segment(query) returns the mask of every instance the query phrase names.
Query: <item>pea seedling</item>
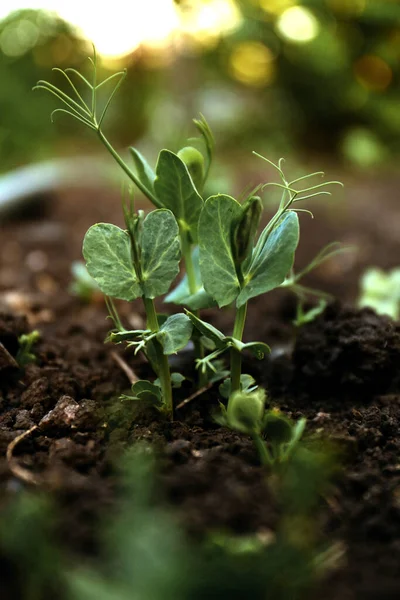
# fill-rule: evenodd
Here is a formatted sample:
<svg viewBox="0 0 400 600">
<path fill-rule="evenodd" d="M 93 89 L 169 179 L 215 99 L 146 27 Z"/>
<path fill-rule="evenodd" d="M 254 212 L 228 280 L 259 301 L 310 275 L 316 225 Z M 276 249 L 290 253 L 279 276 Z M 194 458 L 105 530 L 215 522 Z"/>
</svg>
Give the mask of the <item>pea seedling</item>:
<svg viewBox="0 0 400 600">
<path fill-rule="evenodd" d="M 226 194 L 215 195 L 204 200 L 201 194 L 213 159 L 214 139 L 204 116 L 194 122 L 201 136 L 205 156 L 194 146 L 185 146 L 177 154 L 165 149 L 160 151 L 155 172 L 136 148 L 130 150 L 136 171 L 132 170 L 116 151 L 103 133 L 102 125 L 108 108 L 125 75 L 123 70 L 98 83 L 96 53 L 94 53 L 92 83 L 74 69 L 59 70 L 71 85 L 72 93 L 70 97 L 51 83 L 40 81 L 35 88 L 48 90 L 67 106 L 51 113 L 65 113 L 81 122 L 96 133 L 100 140 L 135 185 L 149 198 L 156 208 L 145 217 L 141 211 L 135 214 L 132 200 L 129 206 L 124 204 L 125 230 L 111 224 L 101 223 L 92 226 L 84 237 L 83 252 L 88 272 L 106 296 L 110 314 L 115 326 L 108 339 L 116 343 L 126 342 L 146 355 L 157 376 L 156 382 L 140 381 L 133 385 L 133 398 L 152 402 L 162 413 L 173 418 L 172 384 L 179 386 L 184 376 L 176 374 L 171 378 L 168 356 L 179 351 L 193 338 L 196 348 L 196 366 L 199 372 L 199 385 L 226 377 L 220 358 L 226 351 L 230 352 L 230 376 L 220 387 L 221 394 L 229 399 L 228 407 L 236 404 L 239 398 L 248 398 L 249 406 L 260 391 L 255 392 L 256 385 L 252 377 L 241 372 L 242 352 L 248 351 L 261 360 L 271 349 L 263 342 L 242 342 L 248 301 L 281 286 L 292 288 L 299 298 L 299 321 L 304 322 L 314 315 L 301 312 L 304 295 L 310 294 L 324 299 L 324 295 L 299 284 L 302 277 L 337 251 L 337 247 L 327 247 L 302 271 L 295 276 L 293 269 L 294 256 L 299 240 L 299 225 L 298 212 L 311 212 L 298 207 L 298 203 L 316 196 L 330 194 L 324 186 L 340 182 L 321 183 L 298 189 L 299 183 L 324 173 L 314 173 L 289 181 L 283 170 L 283 159 L 276 165 L 259 154 L 254 154 L 276 168 L 282 182 L 260 185 L 241 203 Z M 128 331 L 123 327 L 113 302 L 114 298 L 130 301 L 141 297 L 148 318 L 146 330 Z M 227 335 L 200 318 L 199 309 L 217 305 L 221 308 L 233 304 L 237 307 L 232 335 Z M 258 236 L 258 230 L 263 210 L 263 204 L 258 194 L 269 186 L 276 186 L 282 190 L 282 196 L 275 214 Z M 156 315 L 154 299 L 168 293 L 166 301 L 186 306 L 186 314 L 180 313 L 163 320 Z M 116 83 L 102 111 L 98 114 L 98 92 L 113 79 Z M 69 73 L 79 78 L 91 91 L 91 102 L 87 103 L 74 84 Z M 186 268 L 186 275 L 175 289 L 168 291 L 179 271 L 181 255 Z"/>
<path fill-rule="evenodd" d="M 36 357 L 32 350 L 33 345 L 40 339 L 40 335 L 39 331 L 35 330 L 27 334 L 23 334 L 18 338 L 19 348 L 16 357 L 16 361 L 21 368 L 24 368 L 28 364 L 36 361 Z"/>
<path fill-rule="evenodd" d="M 100 223 L 92 226 L 86 234 L 83 245 L 83 253 L 89 273 L 97 283 L 104 294 L 109 297 L 108 304 L 116 329 L 108 338 L 114 343 L 127 342 L 134 347 L 137 353 L 140 349 L 144 352 L 158 377 L 155 384 L 148 381 L 138 381 L 133 387 L 134 398 L 149 401 L 172 419 L 173 412 L 171 375 L 167 356 L 176 352 L 186 346 L 191 337 L 192 327 L 190 319 L 184 314 L 170 315 L 160 327 L 154 304 L 154 299 L 166 293 L 179 271 L 180 253 L 179 227 L 172 212 L 166 209 L 158 209 L 151 212 L 145 217 L 142 211 L 135 215 L 132 204 L 129 208 L 125 206 L 124 211 L 126 231 L 110 223 Z M 111 299 L 115 298 L 130 301 L 142 297 L 147 319 L 147 329 L 128 331 L 122 325 Z"/>
<path fill-rule="evenodd" d="M 70 96 L 48 81 L 40 80 L 34 89 L 43 89 L 51 93 L 67 107 L 57 108 L 51 113 L 51 119 L 57 113 L 67 114 L 95 132 L 101 142 L 130 179 L 152 203 L 157 209 L 166 208 L 172 212 L 178 224 L 181 249 L 186 275 L 177 289 L 168 296 L 167 301 L 182 304 L 195 311 L 213 305 L 213 300 L 204 290 L 198 274 L 196 243 L 199 217 L 204 203 L 201 193 L 209 172 L 213 156 L 214 140 L 210 129 L 204 117 L 193 120 L 206 150 L 206 160 L 198 150 L 192 146 L 183 147 L 177 154 L 165 149 L 161 150 L 154 171 L 139 151 L 134 148 L 129 148 L 136 170 L 134 172 L 112 145 L 104 133 L 103 128 L 104 119 L 112 101 L 126 75 L 126 70 L 117 72 L 101 82 L 97 81 L 97 56 L 95 49 L 93 59 L 89 58 L 92 64 L 93 69 L 91 82 L 75 69 L 53 69 L 64 76 L 73 91 Z M 99 91 L 110 83 L 116 81 L 114 87 L 106 100 L 102 111 L 98 111 L 99 99 Z M 91 93 L 91 100 L 88 104 L 73 82 L 71 76 L 78 77 Z M 198 358 L 203 357 L 203 349 L 198 336 L 193 336 Z M 199 384 L 204 386 L 205 380 L 201 374 Z"/>
<path fill-rule="evenodd" d="M 264 390 L 258 389 L 251 392 L 237 391 L 230 395 L 227 408 L 221 404 L 221 414 L 216 417 L 217 422 L 222 425 L 246 434 L 252 437 L 258 452 L 261 461 L 264 466 L 273 467 L 277 463 L 288 460 L 301 439 L 307 421 L 303 417 L 294 424 L 277 410 L 265 410 L 266 395 Z"/>
</svg>

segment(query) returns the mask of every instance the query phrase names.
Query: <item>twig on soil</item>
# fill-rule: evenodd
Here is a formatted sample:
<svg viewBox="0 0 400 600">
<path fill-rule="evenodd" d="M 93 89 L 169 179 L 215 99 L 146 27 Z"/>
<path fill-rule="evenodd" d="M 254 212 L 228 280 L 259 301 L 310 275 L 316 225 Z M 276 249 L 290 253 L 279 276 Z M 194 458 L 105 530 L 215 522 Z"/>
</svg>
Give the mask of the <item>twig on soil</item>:
<svg viewBox="0 0 400 600">
<path fill-rule="evenodd" d="M 121 356 L 114 351 L 113 352 L 112 350 L 111 355 L 114 360 L 121 368 L 123 370 L 131 384 L 133 384 L 139 381 L 139 379 L 132 369 L 129 366 L 121 357 Z"/>
<path fill-rule="evenodd" d="M 177 404 L 176 410 L 177 410 L 184 407 L 185 406 L 190 402 L 196 398 L 201 395 L 212 387 L 213 383 L 209 383 L 209 384 L 201 388 L 188 397 L 184 400 L 178 405 Z"/>
<path fill-rule="evenodd" d="M 16 437 L 7 447 L 6 456 L 9 467 L 13 475 L 19 479 L 23 480 L 27 483 L 37 485 L 39 484 L 39 479 L 30 471 L 22 467 L 17 463 L 16 459 L 13 455 L 13 451 L 20 442 L 27 437 L 34 431 L 39 428 L 37 424 Z"/>
</svg>

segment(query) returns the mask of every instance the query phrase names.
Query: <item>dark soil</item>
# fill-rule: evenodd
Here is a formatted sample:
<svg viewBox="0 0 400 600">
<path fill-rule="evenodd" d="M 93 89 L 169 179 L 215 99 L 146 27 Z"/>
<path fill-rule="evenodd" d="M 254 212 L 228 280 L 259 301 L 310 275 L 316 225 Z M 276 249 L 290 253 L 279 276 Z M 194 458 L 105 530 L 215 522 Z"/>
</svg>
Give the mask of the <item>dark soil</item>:
<svg viewBox="0 0 400 600">
<path fill-rule="evenodd" d="M 218 398 L 213 389 L 176 412 L 175 423 L 161 423 L 155 416 L 137 415 L 135 404 L 118 400 L 119 394 L 129 388 L 129 381 L 115 354 L 122 356 L 139 377 L 147 372 L 142 360 L 102 342 L 109 326 L 101 301 L 86 305 L 68 294 L 71 261 L 79 258 L 84 230 L 96 220 L 121 223 L 118 197 L 103 192 L 81 193 L 74 191 L 42 203 L 41 217 L 11 220 L 1 226 L 0 304 L 0 506 L 6 506 L 21 487 L 38 487 L 50 491 L 59 509 L 58 535 L 64 547 L 81 555 L 96 554 L 98 528 L 102 513 L 112 505 L 115 494 L 115 462 L 125 449 L 135 441 L 144 439 L 155 444 L 159 457 L 159 481 L 166 499 L 176 507 L 188 533 L 197 537 L 209 531 L 227 529 L 239 534 L 274 529 L 278 512 L 249 438 L 218 427 L 209 415 Z M 291 344 L 295 334 L 290 323 L 294 309 L 293 299 L 280 292 L 252 303 L 245 337 L 271 343 L 273 350 L 270 360 L 245 365 L 269 391 L 269 401 L 294 418 L 307 416 L 309 431 L 329 436 L 344 449 L 344 469 L 330 498 L 322 502 L 326 537 L 342 542 L 346 552 L 346 562 L 317 594 L 318 599 L 395 599 L 400 595 L 400 378 L 400 325 L 371 311 L 331 305 L 321 317 L 298 333 L 294 349 Z M 347 305 L 356 298 L 358 277 L 366 265 L 395 266 L 399 253 L 400 241 L 393 224 L 400 220 L 400 208 L 389 205 L 387 190 L 371 182 L 369 186 L 349 185 L 350 204 L 331 216 L 320 212 L 317 223 L 304 221 L 299 258 L 301 266 L 323 245 L 335 238 L 360 245 L 357 252 L 337 258 L 309 278 L 310 285 L 332 292 Z M 19 335 L 36 327 L 42 335 L 34 349 L 38 360 L 21 371 L 15 361 Z M 121 304 L 122 317 L 135 326 L 143 321 L 139 303 L 132 306 Z M 32 429 L 15 447 L 10 465 L 5 453 L 13 439 Z M 227 311 L 220 316 L 217 325 L 228 332 L 232 315 Z M 191 391 L 189 383 L 177 395 L 182 401 Z M 380 197 L 388 204 L 384 213 Z"/>
</svg>

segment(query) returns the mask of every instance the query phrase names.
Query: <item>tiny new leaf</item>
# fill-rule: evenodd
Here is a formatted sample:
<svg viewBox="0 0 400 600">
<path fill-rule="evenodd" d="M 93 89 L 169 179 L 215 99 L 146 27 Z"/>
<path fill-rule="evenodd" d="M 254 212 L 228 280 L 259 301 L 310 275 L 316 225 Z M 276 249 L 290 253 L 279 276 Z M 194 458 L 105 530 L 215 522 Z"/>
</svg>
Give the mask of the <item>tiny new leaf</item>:
<svg viewBox="0 0 400 600">
<path fill-rule="evenodd" d="M 154 193 L 154 181 L 156 176 L 154 172 L 141 153 L 134 147 L 130 147 L 129 149 L 135 165 L 138 176 L 141 182 L 149 191 Z"/>
<path fill-rule="evenodd" d="M 272 290 L 277 287 L 282 283 L 293 264 L 295 251 L 297 247 L 299 239 L 299 223 L 297 214 L 292 211 L 285 213 L 278 223 L 265 240 L 264 239 L 262 233 L 253 252 L 253 257 L 244 275 L 244 285 L 237 299 L 237 307 L 239 308 L 246 303 L 249 299 Z"/>
<path fill-rule="evenodd" d="M 141 239 L 142 272 L 143 280 L 143 293 L 146 298 L 154 298 L 166 293 L 179 271 L 180 251 L 180 246 L 179 229 L 175 218 L 170 210 L 162 209 L 151 211 L 143 221 L 143 229 Z"/>
<path fill-rule="evenodd" d="M 203 200 L 197 191 L 187 168 L 183 161 L 175 154 L 168 150 L 162 150 L 159 155 L 156 170 L 156 178 L 154 183 L 154 187 L 157 198 L 165 208 L 171 209 L 182 229 L 189 231 L 193 242 L 197 242 L 197 232 L 199 216 L 203 206 Z"/>
<path fill-rule="evenodd" d="M 169 317 L 163 324 L 158 332 L 157 337 L 163 347 L 164 354 L 168 355 L 176 353 L 187 345 L 191 337 L 193 326 L 189 317 L 184 314 L 176 314 Z"/>
<path fill-rule="evenodd" d="M 205 290 L 213 297 L 220 307 L 226 306 L 236 299 L 240 290 L 240 285 L 237 274 L 232 250 L 231 235 L 233 223 L 237 222 L 242 214 L 242 206 L 233 198 L 226 195 L 219 195 L 208 198 L 200 215 L 199 226 L 200 268 Z"/>
<path fill-rule="evenodd" d="M 244 343 L 237 339 L 232 337 L 228 337 L 227 340 L 229 340 L 230 345 L 236 348 L 240 352 L 247 350 L 253 354 L 259 361 L 265 358 L 265 354 L 269 354 L 271 350 L 269 346 L 265 343 L 261 342 L 254 342 Z"/>
<path fill-rule="evenodd" d="M 120 397 L 125 400 L 137 400 L 144 401 L 148 402 L 157 407 L 161 407 L 163 402 L 162 401 L 162 394 L 161 390 L 159 386 L 150 382 L 146 380 L 141 380 L 132 385 L 132 396 L 128 395 L 124 395 Z"/>
<path fill-rule="evenodd" d="M 98 223 L 89 228 L 85 236 L 83 244 L 83 254 L 89 274 L 97 283 L 101 291 L 105 294 L 112 297 L 130 301 L 140 296 L 142 291 L 136 275 L 132 261 L 131 242 L 128 233 L 113 224 L 103 223 Z"/>
</svg>

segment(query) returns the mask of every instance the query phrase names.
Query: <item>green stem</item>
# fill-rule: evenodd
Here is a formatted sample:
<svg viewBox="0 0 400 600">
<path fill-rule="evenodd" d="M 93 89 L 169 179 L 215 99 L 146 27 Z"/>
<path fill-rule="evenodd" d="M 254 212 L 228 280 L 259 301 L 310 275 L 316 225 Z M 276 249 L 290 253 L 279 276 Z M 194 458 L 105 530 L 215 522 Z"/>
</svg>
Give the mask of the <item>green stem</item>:
<svg viewBox="0 0 400 600">
<path fill-rule="evenodd" d="M 128 176 L 142 192 L 157 208 L 163 208 L 162 204 L 158 200 L 155 196 L 140 180 L 137 176 L 128 166 L 122 158 L 117 152 L 99 128 L 97 131 L 99 138 L 103 144 L 106 148 L 123 170 Z"/>
<path fill-rule="evenodd" d="M 189 240 L 189 236 L 187 231 L 181 229 L 180 231 L 182 255 L 184 260 L 190 294 L 195 294 L 198 290 L 198 289 L 192 255 L 192 251 L 193 247 Z M 193 340 L 195 352 L 195 357 L 200 360 L 204 358 L 204 348 L 199 337 L 194 336 Z M 207 374 L 200 369 L 198 376 L 198 387 L 199 389 L 203 387 L 207 384 Z M 193 311 L 195 316 L 199 317 L 199 311 Z"/>
<path fill-rule="evenodd" d="M 182 254 L 185 264 L 185 268 L 188 280 L 189 290 L 191 294 L 195 294 L 198 290 L 195 271 L 192 256 L 192 245 L 189 240 L 189 236 L 187 231 L 180 229 L 181 246 Z"/>
<path fill-rule="evenodd" d="M 167 356 L 163 352 L 163 348 L 159 341 L 156 338 L 153 343 L 157 358 L 158 375 L 160 380 L 164 405 L 164 413 L 173 421 L 173 411 L 172 388 L 171 382 L 170 369 Z M 148 329 L 155 333 L 159 331 L 159 327 L 158 320 L 153 300 L 142 296 L 146 313 Z"/>
<path fill-rule="evenodd" d="M 240 390 L 241 366 L 242 362 L 241 353 L 235 348 L 231 348 L 230 354 L 231 370 L 231 393 Z M 233 337 L 241 341 L 245 324 L 247 309 L 247 302 L 238 309 L 237 308 L 233 333 Z"/>
<path fill-rule="evenodd" d="M 259 434 L 253 433 L 252 437 L 260 458 L 261 462 L 263 466 L 270 466 L 273 464 L 273 460 L 267 447 L 265 442 Z"/>
</svg>

